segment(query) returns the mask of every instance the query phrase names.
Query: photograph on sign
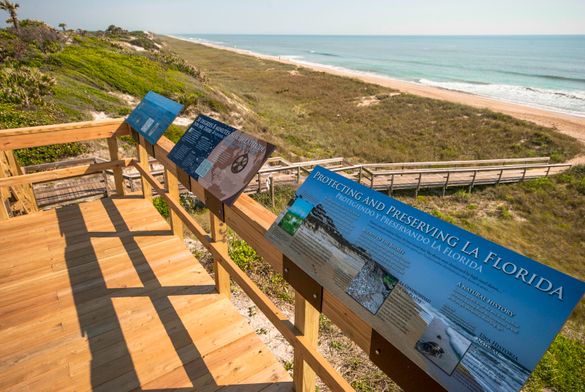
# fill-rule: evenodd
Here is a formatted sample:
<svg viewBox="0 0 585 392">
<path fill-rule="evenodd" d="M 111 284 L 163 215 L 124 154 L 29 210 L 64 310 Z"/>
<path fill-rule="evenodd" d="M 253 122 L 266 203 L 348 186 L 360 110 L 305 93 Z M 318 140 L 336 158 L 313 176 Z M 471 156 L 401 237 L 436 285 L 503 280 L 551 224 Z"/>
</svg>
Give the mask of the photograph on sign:
<svg viewBox="0 0 585 392">
<path fill-rule="evenodd" d="M 204 115 L 199 115 L 168 155 L 171 160 L 197 181 L 208 191 L 219 200 L 229 205 L 241 194 L 257 172 L 275 149 L 274 145 L 246 134 L 228 125 Z"/>
<path fill-rule="evenodd" d="M 183 105 L 156 93 L 149 91 L 135 109 L 131 112 L 126 121 L 133 129 L 139 133 L 151 144 L 156 144 L 160 138 L 172 123 L 183 108 Z"/>
<path fill-rule="evenodd" d="M 297 191 L 295 197 L 278 217 L 266 235 L 286 256 L 333 295 L 339 299 L 388 341 L 448 390 L 485 391 L 519 391 L 550 344 L 583 295 L 585 283 L 366 187 L 324 168 L 317 166 Z"/>
</svg>

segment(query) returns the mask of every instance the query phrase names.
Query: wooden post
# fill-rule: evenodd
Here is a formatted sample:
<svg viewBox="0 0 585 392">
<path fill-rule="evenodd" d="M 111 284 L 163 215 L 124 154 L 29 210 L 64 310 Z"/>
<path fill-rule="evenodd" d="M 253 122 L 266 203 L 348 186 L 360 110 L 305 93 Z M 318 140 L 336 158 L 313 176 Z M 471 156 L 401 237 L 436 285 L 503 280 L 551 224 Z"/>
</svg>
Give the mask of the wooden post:
<svg viewBox="0 0 585 392">
<path fill-rule="evenodd" d="M 139 135 L 139 143 L 138 147 L 139 163 L 142 168 L 146 171 L 150 173 L 150 167 L 148 153 L 146 149 L 146 144 L 147 142 L 142 135 Z M 151 201 L 152 199 L 152 186 L 145 179 L 141 177 L 142 186 L 143 194 L 144 198 Z"/>
<path fill-rule="evenodd" d="M 295 292 L 295 318 L 294 320 L 295 326 L 305 337 L 311 346 L 317 348 L 319 327 L 319 311 L 315 308 L 297 292 Z M 293 379 L 295 392 L 315 392 L 316 373 L 308 365 L 296 350 L 294 354 Z"/>
<path fill-rule="evenodd" d="M 416 190 L 415 191 L 415 197 L 417 197 L 421 186 L 422 175 L 422 171 L 420 174 L 419 172 L 419 176 Z"/>
<path fill-rule="evenodd" d="M 166 169 L 165 170 L 165 181 L 170 198 L 171 198 L 179 204 L 180 204 L 180 199 L 178 179 L 173 173 Z M 183 224 L 181 220 L 177 214 L 173 209 L 170 209 L 171 225 L 172 226 L 173 234 L 177 236 L 182 240 L 184 236 Z"/>
<path fill-rule="evenodd" d="M 261 175 L 259 172 L 257 175 L 258 191 L 256 192 L 261 193 L 262 188 L 261 187 Z"/>
<path fill-rule="evenodd" d="M 300 166 L 297 166 L 296 180 L 296 184 L 299 185 L 300 183 L 300 179 L 301 175 L 300 173 L 301 169 Z"/>
<path fill-rule="evenodd" d="M 121 197 L 125 195 L 124 188 L 124 182 L 123 175 L 121 166 L 113 168 L 113 173 L 115 184 L 116 194 Z M 119 160 L 118 150 L 118 146 L 117 137 L 113 136 L 107 139 L 110 158 L 110 161 Z"/>
<path fill-rule="evenodd" d="M 270 195 L 271 199 L 271 203 L 273 210 L 275 207 L 275 192 L 274 177 L 272 176 L 269 177 Z"/>
<path fill-rule="evenodd" d="M 225 253 L 227 253 L 227 225 L 216 216 L 210 212 L 210 231 L 212 242 L 213 242 L 225 249 Z M 220 263 L 219 259 L 214 259 L 214 264 L 215 282 L 218 293 L 230 297 L 230 277 L 227 271 Z"/>
</svg>

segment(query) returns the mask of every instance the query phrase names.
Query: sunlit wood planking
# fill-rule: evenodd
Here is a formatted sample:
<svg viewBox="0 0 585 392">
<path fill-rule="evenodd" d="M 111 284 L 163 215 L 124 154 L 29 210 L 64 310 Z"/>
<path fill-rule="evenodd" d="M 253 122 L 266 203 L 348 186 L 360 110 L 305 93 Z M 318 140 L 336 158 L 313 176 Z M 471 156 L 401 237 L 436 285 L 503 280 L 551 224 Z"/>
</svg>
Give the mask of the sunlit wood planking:
<svg viewBox="0 0 585 392">
<path fill-rule="evenodd" d="M 117 390 L 180 389 L 215 390 L 223 388 L 245 390 L 291 390 L 292 384 L 288 375 L 225 296 L 216 293 L 214 280 L 206 273 L 151 205 L 143 199 L 107 199 L 14 218 L 0 223 L 0 390 Z"/>
</svg>

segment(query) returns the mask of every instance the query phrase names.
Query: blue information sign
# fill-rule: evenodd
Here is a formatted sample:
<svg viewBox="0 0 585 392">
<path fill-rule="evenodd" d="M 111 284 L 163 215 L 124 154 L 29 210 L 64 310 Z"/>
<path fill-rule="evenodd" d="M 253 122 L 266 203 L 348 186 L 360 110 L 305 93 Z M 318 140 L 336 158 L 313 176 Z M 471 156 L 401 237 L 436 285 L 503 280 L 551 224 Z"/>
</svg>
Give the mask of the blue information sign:
<svg viewBox="0 0 585 392">
<path fill-rule="evenodd" d="M 228 125 L 204 115 L 199 115 L 168 155 L 169 159 L 175 163 L 221 201 L 229 205 L 239 196 L 276 147 L 271 144 L 246 134 Z"/>
<path fill-rule="evenodd" d="M 160 138 L 171 124 L 182 109 L 183 105 L 156 93 L 149 91 L 143 99 L 127 118 L 126 121 L 132 128 L 138 132 L 151 144 L 156 144 Z"/>
<path fill-rule="evenodd" d="M 448 390 L 481 391 L 519 391 L 584 293 L 585 283 L 501 246 L 384 195 L 321 167 L 316 167 L 296 193 L 295 197 L 269 230 L 267 236 L 281 251 L 330 292 L 341 300 L 397 348 Z"/>
</svg>

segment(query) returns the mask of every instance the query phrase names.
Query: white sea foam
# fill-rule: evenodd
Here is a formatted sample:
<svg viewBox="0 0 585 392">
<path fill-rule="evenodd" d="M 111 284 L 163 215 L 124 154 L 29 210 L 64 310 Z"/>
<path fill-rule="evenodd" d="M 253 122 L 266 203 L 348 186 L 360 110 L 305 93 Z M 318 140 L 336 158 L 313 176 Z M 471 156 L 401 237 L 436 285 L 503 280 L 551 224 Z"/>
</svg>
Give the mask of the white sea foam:
<svg viewBox="0 0 585 392">
<path fill-rule="evenodd" d="M 562 113 L 585 117 L 585 91 L 556 90 L 505 84 L 474 83 L 459 81 L 439 81 L 423 78 L 416 80 L 402 80 L 423 85 L 467 93 L 494 99 Z M 386 78 L 390 80 L 400 80 L 382 72 L 362 71 L 349 68 L 343 66 L 326 64 L 308 60 L 305 56 L 292 54 L 286 55 L 277 55 L 257 52 L 218 40 L 195 37 L 173 37 L 181 39 L 219 46 L 228 49 L 234 49 L 241 53 L 279 58 L 309 67 L 317 67 L 350 74 Z M 321 53 L 314 49 L 304 50 L 311 55 Z M 332 54 L 323 52 L 323 56 Z"/>
<path fill-rule="evenodd" d="M 585 117 L 585 91 L 576 91 L 550 90 L 544 89 L 501 84 L 483 84 L 460 82 L 442 82 L 425 79 L 419 79 L 418 83 L 429 86 L 451 90 L 464 92 L 510 102 L 518 103 L 554 111 L 566 113 L 578 116 Z"/>
<path fill-rule="evenodd" d="M 470 345 L 470 341 L 450 327 L 447 327 L 446 332 L 449 338 L 450 345 L 457 354 L 459 358 L 462 358 Z"/>
</svg>

